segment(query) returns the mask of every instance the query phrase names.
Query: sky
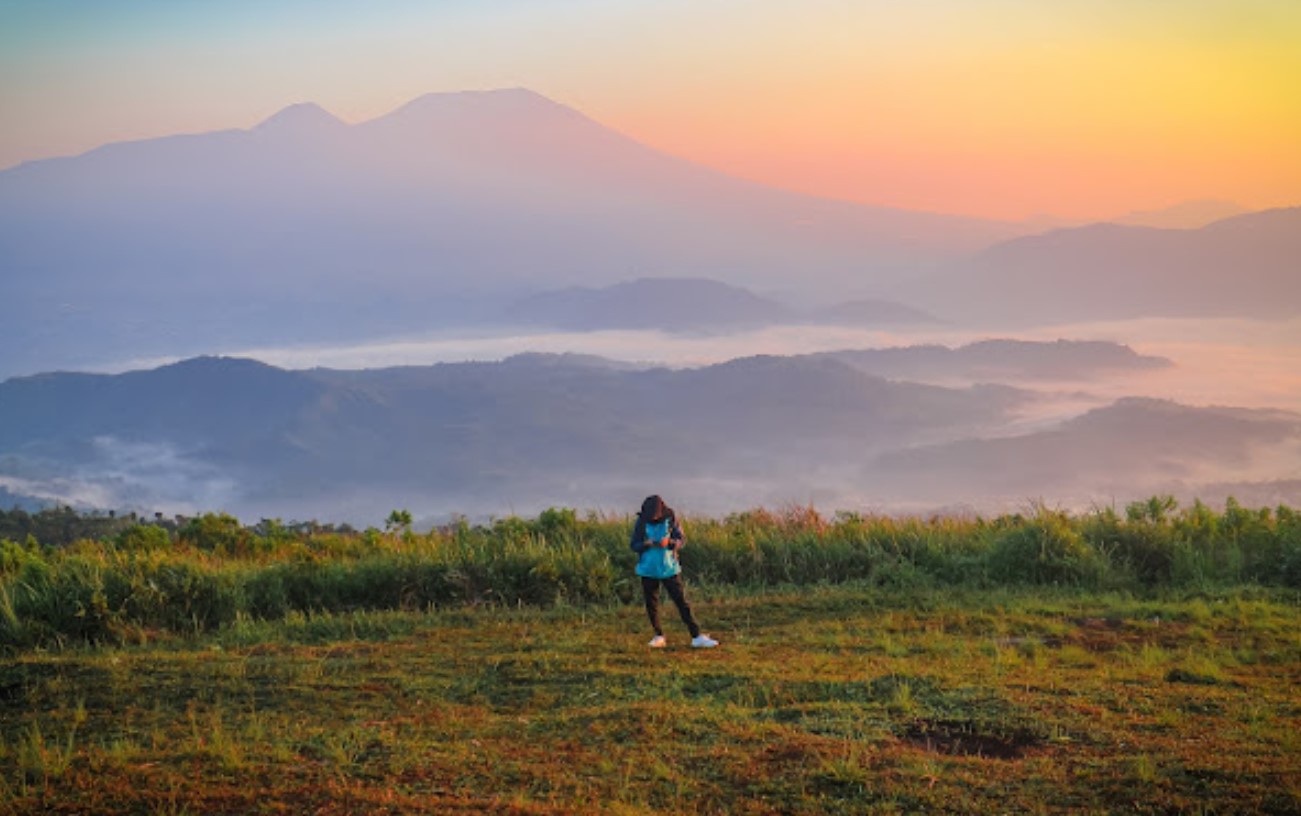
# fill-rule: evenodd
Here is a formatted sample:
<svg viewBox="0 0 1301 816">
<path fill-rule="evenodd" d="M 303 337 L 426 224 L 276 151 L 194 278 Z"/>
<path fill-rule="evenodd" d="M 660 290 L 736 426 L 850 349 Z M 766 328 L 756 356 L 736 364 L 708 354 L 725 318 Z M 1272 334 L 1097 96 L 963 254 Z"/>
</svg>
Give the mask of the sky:
<svg viewBox="0 0 1301 816">
<path fill-rule="evenodd" d="M 1229 201 L 1250 209 L 1301 204 L 1301 2 L 1286 0 L 804 0 L 378 0 L 224 0 L 0 0 L 0 169 L 32 159 L 79 153 L 108 142 L 253 125 L 291 103 L 314 101 L 350 123 L 377 117 L 427 92 L 528 86 L 653 147 L 756 181 L 820 195 L 882 205 L 1012 220 L 1104 218 L 1196 200 Z"/>
</svg>

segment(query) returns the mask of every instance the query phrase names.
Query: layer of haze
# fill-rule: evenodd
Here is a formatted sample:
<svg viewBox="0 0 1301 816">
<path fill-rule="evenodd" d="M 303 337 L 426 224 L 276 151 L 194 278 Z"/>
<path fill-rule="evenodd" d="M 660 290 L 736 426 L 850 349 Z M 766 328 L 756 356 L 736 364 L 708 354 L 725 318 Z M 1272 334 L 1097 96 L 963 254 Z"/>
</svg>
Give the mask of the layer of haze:
<svg viewBox="0 0 1301 816">
<path fill-rule="evenodd" d="M 983 438 L 1030 435 L 1065 427 L 1064 422 L 1129 395 L 1169 398 L 1191 406 L 1241 406 L 1301 411 L 1301 322 L 1146 319 L 1113 323 L 1048 327 L 1014 335 L 1025 339 L 1088 338 L 1127 342 L 1139 353 L 1169 357 L 1175 365 L 1162 369 L 1103 372 L 1094 377 L 1062 381 L 999 379 L 1040 395 Z M 516 485 L 493 491 L 442 495 L 396 486 L 370 490 L 351 487 L 327 498 L 302 496 L 264 501 L 237 491 L 238 480 L 156 444 L 132 444 L 108 438 L 96 440 L 100 463 L 64 478 L 33 481 L 0 476 L 0 487 L 110 506 L 142 506 L 180 513 L 221 506 L 243 517 L 276 516 L 376 523 L 391 506 L 409 506 L 427 521 L 453 511 L 481 518 L 519 512 L 527 516 L 558 502 L 625 512 L 645 491 L 639 477 L 611 474 L 566 478 L 542 489 Z M 781 354 L 926 343 L 963 344 L 987 336 L 959 330 L 892 332 L 802 326 L 715 336 L 674 335 L 658 332 L 603 332 L 501 336 L 429 336 L 356 346 L 243 349 L 238 352 L 287 368 L 354 368 L 426 364 L 437 361 L 490 360 L 525 351 L 588 352 L 625 360 L 692 366 L 758 353 Z M 839 464 L 791 480 L 764 470 L 745 477 L 675 477 L 671 487 L 689 513 L 717 515 L 757 504 L 774 507 L 809 502 L 822 510 L 851 509 L 898 513 L 978 509 L 983 512 L 1023 510 L 1035 491 L 972 497 L 965 488 L 902 485 L 884 499 L 879 491 L 891 486 L 893 476 L 872 483 L 880 474 Z M 1187 462 L 1175 456 L 1153 468 L 1178 464 L 1182 481 L 1152 482 L 1153 474 L 1120 472 L 1103 485 L 1071 482 L 1072 468 L 1064 465 L 1051 485 L 1037 487 L 1053 504 L 1080 510 L 1141 497 L 1151 490 L 1185 493 L 1193 489 L 1231 492 L 1260 486 L 1261 493 L 1240 494 L 1248 503 L 1282 501 L 1269 492 L 1271 481 L 1297 479 L 1297 439 L 1247 449 L 1223 462 L 1188 450 Z M 936 469 L 942 477 L 961 458 L 952 450 Z M 1008 459 L 1005 470 L 1035 470 L 1029 460 Z M 166 360 L 137 360 L 120 368 L 154 366 Z M 1282 481 L 1276 490 L 1294 490 L 1293 481 Z M 1104 456 L 1126 461 L 1113 447 Z M 939 384 L 961 386 L 969 383 L 950 379 Z M 1215 450 L 1213 433 L 1204 440 Z"/>
<path fill-rule="evenodd" d="M 1052 341 L 1057 339 L 1102 340 L 1126 344 L 1143 354 L 1166 357 L 1176 364 L 1168 369 L 1122 373 L 1085 384 L 1035 381 L 1032 387 L 1052 393 L 1060 386 L 1061 398 L 1044 405 L 1054 419 L 1125 396 L 1143 396 L 1170 399 L 1189 405 L 1284 409 L 1301 412 L 1301 320 L 1271 322 L 1229 319 L 1151 319 L 1044 327 L 1026 331 L 989 333 L 957 329 L 876 330 L 826 326 L 783 326 L 723 335 L 698 335 L 643 331 L 610 331 L 505 335 L 485 333 L 433 334 L 355 345 L 225 349 L 224 354 L 249 357 L 281 367 L 358 369 L 446 362 L 491 361 L 526 352 L 593 354 L 624 362 L 682 367 L 700 366 L 758 354 L 787 355 L 851 349 L 883 348 L 924 344 L 960 345 L 992 338 Z M 174 357 L 125 361 L 99 370 L 112 372 L 151 367 L 174 361 Z M 937 382 L 961 387 L 965 382 Z"/>
<path fill-rule="evenodd" d="M 313 100 L 348 121 L 370 119 L 428 91 L 527 86 L 658 148 L 755 180 L 816 194 L 894 206 L 1013 219 L 1042 215 L 1076 219 L 1109 217 L 1192 199 L 1230 200 L 1251 209 L 1292 204 L 1301 185 L 1301 120 L 1301 4 L 1285 0 L 994 2 L 935 0 L 906 4 L 833 0 L 664 0 L 652 4 L 571 0 L 419 3 L 409 0 L 250 3 L 68 0 L 56 3 L 0 3 L 0 169 L 31 159 L 82 152 L 105 142 L 254 124 L 292 102 Z"/>
</svg>

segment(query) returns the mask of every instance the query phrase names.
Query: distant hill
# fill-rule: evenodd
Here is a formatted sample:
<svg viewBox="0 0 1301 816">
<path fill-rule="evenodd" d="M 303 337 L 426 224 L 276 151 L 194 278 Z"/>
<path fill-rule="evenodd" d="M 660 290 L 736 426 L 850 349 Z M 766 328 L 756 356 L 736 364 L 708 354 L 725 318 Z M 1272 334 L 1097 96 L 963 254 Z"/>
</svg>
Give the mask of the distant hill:
<svg viewBox="0 0 1301 816">
<path fill-rule="evenodd" d="M 1127 346 L 1108 342 L 1058 340 L 1054 342 L 1041 342 L 996 339 L 976 342 L 956 348 L 934 345 L 829 352 L 822 355 L 845 362 L 866 373 L 889 378 L 919 381 L 960 380 L 996 382 L 1040 380 L 1088 380 L 1107 373 L 1150 370 L 1170 367 L 1174 364 L 1166 358 L 1139 354 Z"/>
<path fill-rule="evenodd" d="M 942 317 L 956 315 L 1000 326 L 1139 317 L 1235 317 L 1275 319 L 1301 315 L 1301 275 L 1296 274 L 1301 253 L 1301 206 L 1231 217 L 1192 231 L 1100 224 L 1015 239 L 985 250 L 941 279 L 931 281 L 915 301 Z"/>
<path fill-rule="evenodd" d="M 601 288 L 579 287 L 539 293 L 512 303 L 504 312 L 505 321 L 512 325 L 539 326 L 570 331 L 657 329 L 673 332 L 723 332 L 777 325 L 818 324 L 885 326 L 934 322 L 934 318 L 904 304 L 883 300 L 860 300 L 814 309 L 800 309 L 759 296 L 742 288 L 707 279 L 673 278 L 645 278 Z"/>
<path fill-rule="evenodd" d="M 45 374 L 0 382 L 0 487 L 25 496 L 86 506 L 179 512 L 221 508 L 241 515 L 375 523 L 397 506 L 422 514 L 527 512 L 551 505 L 627 508 L 652 491 L 673 494 L 698 511 L 724 512 L 752 506 L 811 501 L 823 506 L 969 506 L 1011 498 L 1139 495 L 1154 489 L 1253 480 L 1286 484 L 1301 457 L 1301 416 L 1284 412 L 1191 407 L 1150 400 L 1125 400 L 1036 433 L 1011 435 L 1037 404 L 1035 394 L 1002 385 L 950 388 L 881 379 L 830 356 L 752 357 L 691 369 L 633 368 L 591 357 L 530 354 L 495 363 L 465 363 L 350 371 L 319 369 L 292 372 L 246 360 L 208 357 L 121 375 Z"/>
<path fill-rule="evenodd" d="M 580 287 L 541 293 L 513 304 L 505 314 L 512 323 L 579 331 L 614 329 L 712 330 L 762 326 L 794 320 L 793 310 L 740 288 L 705 279 L 641 279 L 604 288 Z"/>
<path fill-rule="evenodd" d="M 129 440 L 183 442 L 190 448 L 209 443 L 227 449 L 237 440 L 245 438 L 251 426 L 261 434 L 273 434 L 294 420 L 304 406 L 323 398 L 324 385 L 300 372 L 289 372 L 251 360 L 226 358 L 198 358 L 152 370 L 112 375 L 65 373 L 43 374 L 0 382 L 0 450 L 20 450 L 38 444 L 92 439 L 104 433 Z"/>
<path fill-rule="evenodd" d="M 1122 497 L 1149 492 L 1193 493 L 1199 485 L 1210 485 L 1217 494 L 1225 481 L 1245 481 L 1257 477 L 1260 459 L 1296 461 L 1301 451 L 1301 415 L 1281 411 L 1191 407 L 1160 400 L 1131 398 L 1091 411 L 1052 430 L 1011 437 L 967 440 L 885 453 L 874 462 L 869 471 L 887 470 L 892 476 L 882 488 L 890 496 L 908 496 L 923 488 L 1005 499 Z"/>
<path fill-rule="evenodd" d="M 640 276 L 707 276 L 735 286 L 800 286 L 805 290 L 881 289 L 889 276 L 959 257 L 1025 231 L 1016 225 L 813 198 L 751 183 L 655 151 L 529 90 L 428 94 L 378 119 L 348 126 L 313 104 L 292 105 L 256 127 L 107 145 L 77 157 L 31 162 L 0 172 L 0 268 L 5 269 L 5 294 L 0 306 L 7 341 L 0 376 L 132 358 L 291 342 L 352 340 L 485 321 L 525 291 L 606 286 Z"/>
<path fill-rule="evenodd" d="M 1184 202 L 1157 210 L 1137 211 L 1115 218 L 1107 220 L 1111 223 L 1133 226 L 1139 226 L 1169 229 L 1197 229 L 1219 220 L 1249 213 L 1247 209 L 1231 202 L 1210 200 Z"/>
<path fill-rule="evenodd" d="M 697 369 L 629 371 L 588 359 L 528 355 L 503 361 L 357 371 L 285 371 L 245 360 L 205 358 L 123 375 L 48 374 L 0 382 L 0 475 L 45 485 L 51 498 L 76 488 L 85 496 L 97 490 L 105 501 L 191 505 L 201 500 L 248 512 L 329 516 L 352 501 L 377 513 L 383 503 L 418 500 L 449 512 L 545 502 L 625 500 L 649 483 L 684 486 L 695 480 L 735 485 L 788 485 L 828 467 L 840 467 L 902 442 L 950 439 L 1000 426 L 1026 396 L 1010 388 L 950 389 L 880 380 L 833 360 L 756 357 Z"/>
</svg>

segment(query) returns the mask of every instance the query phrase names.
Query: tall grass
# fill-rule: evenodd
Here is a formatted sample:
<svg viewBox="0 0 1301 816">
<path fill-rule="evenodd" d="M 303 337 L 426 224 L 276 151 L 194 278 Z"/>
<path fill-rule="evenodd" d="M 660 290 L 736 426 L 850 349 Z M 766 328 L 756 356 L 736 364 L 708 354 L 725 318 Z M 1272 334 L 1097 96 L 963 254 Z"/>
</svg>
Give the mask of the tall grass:
<svg viewBox="0 0 1301 816">
<path fill-rule="evenodd" d="M 54 547 L 29 535 L 23 543 L 0 539 L 0 648 L 17 649 L 72 642 L 131 642 L 163 634 L 210 631 L 240 620 L 276 620 L 287 616 L 370 610 L 415 610 L 462 605 L 528 606 L 626 602 L 636 595 L 627 541 L 632 519 L 579 515 L 571 509 L 550 509 L 534 520 L 511 517 L 476 526 L 465 521 L 419 534 L 402 525 L 356 532 L 265 522 L 246 528 L 231 516 L 211 514 L 170 526 L 135 523 L 102 537 Z M 681 558 L 691 581 L 745 588 L 859 581 L 885 586 L 1008 586 L 1042 584 L 1130 590 L 1252 583 L 1301 587 L 1301 514 L 1287 507 L 1247 509 L 1230 500 L 1220 513 L 1199 502 L 1182 509 L 1169 497 L 1155 497 L 1117 512 L 1110 507 L 1077 516 L 1043 507 L 994 518 L 901 518 L 841 513 L 829 518 L 802 506 L 777 512 L 758 509 L 720 519 L 685 519 L 688 541 Z"/>
</svg>

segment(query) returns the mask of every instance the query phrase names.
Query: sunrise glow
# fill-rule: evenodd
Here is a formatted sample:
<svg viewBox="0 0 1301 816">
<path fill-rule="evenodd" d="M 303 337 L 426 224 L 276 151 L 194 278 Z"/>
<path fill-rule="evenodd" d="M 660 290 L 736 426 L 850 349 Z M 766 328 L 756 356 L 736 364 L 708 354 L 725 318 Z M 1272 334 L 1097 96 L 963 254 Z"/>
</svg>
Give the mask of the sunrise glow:
<svg viewBox="0 0 1301 816">
<path fill-rule="evenodd" d="M 1301 4 L 1276 0 L 1123 3 L 935 0 L 914 4 L 813 2 L 625 3 L 415 3 L 392 0 L 361 11 L 343 3 L 192 4 L 176 7 L 137 0 L 118 4 L 32 4 L 0 10 L 0 101 L 7 125 L 0 134 L 0 168 L 30 159 L 81 152 L 108 141 L 251 125 L 291 102 L 313 100 L 350 122 L 375 117 L 427 91 L 526 86 L 652 146 L 746 178 L 809 193 L 876 204 L 1006 219 L 1103 217 L 1190 200 L 1219 199 L 1251 209 L 1296 204 L 1301 185 L 1301 97 Z"/>
</svg>

